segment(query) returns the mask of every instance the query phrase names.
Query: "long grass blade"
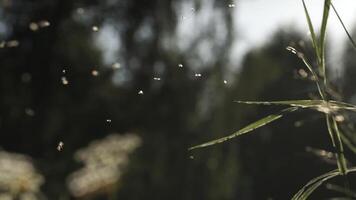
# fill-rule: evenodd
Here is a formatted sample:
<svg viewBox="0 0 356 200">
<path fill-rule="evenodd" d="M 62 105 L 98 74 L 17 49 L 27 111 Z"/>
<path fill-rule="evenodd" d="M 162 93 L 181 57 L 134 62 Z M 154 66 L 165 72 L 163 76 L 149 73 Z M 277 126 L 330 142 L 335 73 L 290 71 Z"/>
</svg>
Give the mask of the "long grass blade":
<svg viewBox="0 0 356 200">
<path fill-rule="evenodd" d="M 355 155 L 356 153 L 356 147 L 354 143 L 348 138 L 348 135 L 352 135 L 353 133 L 350 132 L 347 128 L 348 127 L 343 127 L 343 131 L 339 133 L 341 133 L 341 135 L 340 135 L 343 142 Z"/>
<path fill-rule="evenodd" d="M 347 199 L 356 198 L 356 193 L 347 188 L 342 187 L 342 186 L 331 184 L 326 184 L 326 188 L 330 190 L 335 191 L 341 193 L 350 197 L 351 198 L 347 198 Z"/>
<path fill-rule="evenodd" d="M 317 177 L 312 179 L 304 186 L 293 196 L 292 200 L 306 200 L 316 189 L 327 181 L 337 176 L 338 176 L 342 175 L 340 171 L 338 170 L 333 170 Z M 355 166 L 354 168 L 350 168 L 347 172 L 351 173 L 356 171 L 356 170 Z"/>
<path fill-rule="evenodd" d="M 311 35 L 312 43 L 314 48 L 319 62 L 321 61 L 320 59 L 320 55 L 319 46 L 317 41 L 316 36 L 313 25 L 312 24 L 312 23 L 308 10 L 304 0 L 302 0 L 303 5 L 305 14 L 307 21 L 309 29 Z"/>
<path fill-rule="evenodd" d="M 325 46 L 325 40 L 327 24 L 328 20 L 330 7 L 331 1 L 332 0 L 324 0 L 324 6 L 322 22 L 321 26 L 320 37 L 320 46 L 322 52 L 323 50 L 324 50 Z M 321 51 L 322 55 L 324 53 L 322 53 Z"/>
<path fill-rule="evenodd" d="M 336 141 L 337 159 L 339 167 L 340 170 L 342 174 L 346 174 L 347 172 L 347 168 L 346 159 L 344 155 L 344 150 L 342 141 L 341 136 L 342 135 L 338 127 L 337 121 L 336 121 L 334 117 L 332 117 L 333 127 L 334 130 L 336 135 L 335 136 Z"/>
<path fill-rule="evenodd" d="M 245 104 L 267 105 L 283 105 L 295 107 L 306 108 L 310 108 L 324 113 L 342 110 L 356 111 L 356 106 L 347 103 L 336 101 L 315 100 L 288 100 L 284 101 L 235 101 L 233 102 Z"/>
<path fill-rule="evenodd" d="M 331 115 L 327 114 L 326 115 L 326 119 L 327 127 L 330 138 L 332 142 L 332 144 L 336 151 L 336 156 L 337 160 L 338 168 L 341 173 L 341 174 L 345 175 L 347 172 L 346 160 L 344 156 L 343 149 L 342 140 L 341 142 L 340 132 L 337 125 L 336 121 Z"/>
<path fill-rule="evenodd" d="M 323 78 L 324 78 L 324 84 L 326 85 L 327 80 L 326 79 L 325 60 L 325 46 L 326 32 L 327 24 L 329 16 L 329 12 L 330 8 L 331 0 L 325 0 L 324 3 L 324 8 L 322 21 L 320 35 L 320 39 L 319 43 L 320 51 L 321 65 L 319 66 L 321 70 Z"/>
<path fill-rule="evenodd" d="M 320 95 L 323 100 L 326 100 L 326 97 L 325 92 L 321 86 L 319 82 L 319 78 L 317 74 L 313 69 L 312 65 L 310 63 L 304 55 L 303 53 L 297 51 L 295 48 L 289 46 L 285 49 L 291 52 L 296 55 L 297 55 L 297 57 L 301 59 L 306 66 L 309 71 L 311 72 L 316 84 L 318 91 Z"/>
<path fill-rule="evenodd" d="M 295 107 L 308 108 L 322 105 L 325 101 L 321 100 L 288 100 L 284 101 L 236 101 L 234 102 L 245 104 L 249 104 L 266 105 L 286 105 Z"/>
<path fill-rule="evenodd" d="M 356 146 L 353 144 L 352 143 L 344 134 L 341 134 L 341 138 L 345 145 L 355 154 L 356 154 Z"/>
<path fill-rule="evenodd" d="M 282 117 L 284 114 L 292 112 L 297 110 L 299 108 L 293 107 L 289 108 L 288 108 L 281 111 L 279 113 L 270 115 L 252 123 L 236 132 L 228 136 L 224 137 L 214 140 L 198 145 L 191 147 L 187 150 L 191 150 L 205 147 L 221 143 L 239 136 L 250 132 L 254 130 L 272 122 Z"/>
<path fill-rule="evenodd" d="M 329 172 L 328 172 L 317 177 L 311 180 L 304 186 L 293 196 L 292 200 L 303 200 L 307 199 L 310 194 L 316 189 L 317 189 L 316 185 L 319 186 L 327 180 L 338 175 L 339 175 L 340 172 L 338 170 L 334 170 Z"/>
<path fill-rule="evenodd" d="M 332 8 L 340 22 L 344 30 L 348 37 L 348 38 L 352 45 L 355 50 L 356 48 L 356 44 L 351 35 L 347 29 L 341 18 L 334 5 L 331 3 Z"/>
</svg>

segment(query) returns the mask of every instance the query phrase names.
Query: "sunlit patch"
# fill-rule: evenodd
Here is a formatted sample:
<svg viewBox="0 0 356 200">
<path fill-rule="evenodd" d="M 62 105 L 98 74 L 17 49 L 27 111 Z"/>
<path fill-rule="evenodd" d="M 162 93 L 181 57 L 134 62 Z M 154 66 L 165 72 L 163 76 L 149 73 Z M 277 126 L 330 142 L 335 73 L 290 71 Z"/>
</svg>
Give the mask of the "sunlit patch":
<svg viewBox="0 0 356 200">
<path fill-rule="evenodd" d="M 323 103 L 317 106 L 316 105 L 316 109 L 317 111 L 325 113 L 325 114 L 336 113 L 343 107 L 341 107 L 338 105 L 325 101 Z M 342 119 L 342 117 L 339 117 L 339 119 Z"/>
<path fill-rule="evenodd" d="M 139 90 L 138 93 L 139 95 L 143 95 L 144 94 L 143 90 Z"/>
<path fill-rule="evenodd" d="M 226 84 L 228 83 L 227 80 L 224 80 L 223 83 Z"/>
<path fill-rule="evenodd" d="M 320 112 L 327 114 L 329 114 L 333 111 L 329 108 L 331 107 L 325 106 L 318 106 L 316 109 Z"/>
<path fill-rule="evenodd" d="M 135 150 L 141 144 L 141 140 L 137 135 L 133 134 L 120 135 L 114 134 L 115 135 L 110 135 L 104 139 L 92 142 L 87 148 L 77 151 L 74 156 L 76 160 L 83 163 L 84 167 L 71 174 L 68 179 L 68 187 L 73 196 L 78 197 L 82 197 L 93 196 L 104 193 L 109 193 L 118 183 L 123 173 L 129 163 L 129 154 Z"/>
<path fill-rule="evenodd" d="M 234 8 L 235 6 L 235 4 L 233 3 L 229 4 L 228 5 L 229 8 Z"/>
<path fill-rule="evenodd" d="M 180 68 L 183 68 L 183 64 L 178 64 L 179 69 Z"/>
<path fill-rule="evenodd" d="M 108 123 L 111 123 L 111 119 L 106 119 L 107 124 Z"/>
</svg>

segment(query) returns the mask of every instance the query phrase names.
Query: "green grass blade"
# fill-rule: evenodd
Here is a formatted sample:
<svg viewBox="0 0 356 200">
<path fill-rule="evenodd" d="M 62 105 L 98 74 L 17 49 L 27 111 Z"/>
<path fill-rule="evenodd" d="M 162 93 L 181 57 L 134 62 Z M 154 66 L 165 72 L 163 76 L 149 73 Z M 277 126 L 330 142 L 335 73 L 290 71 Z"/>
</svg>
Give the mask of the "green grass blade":
<svg viewBox="0 0 356 200">
<path fill-rule="evenodd" d="M 280 118 L 286 113 L 292 112 L 297 110 L 299 108 L 293 107 L 291 107 L 283 110 L 276 114 L 273 114 L 263 118 L 250 124 L 236 132 L 228 136 L 224 137 L 214 140 L 198 145 L 191 147 L 187 150 L 191 150 L 205 147 L 221 143 L 239 136 L 245 134 L 272 122 Z"/>
<path fill-rule="evenodd" d="M 335 176 L 330 176 L 326 177 L 317 182 L 309 187 L 305 192 L 303 192 L 300 198 L 302 199 L 306 199 L 319 187 L 325 182 L 330 179 L 334 177 Z"/>
<path fill-rule="evenodd" d="M 345 135 L 341 134 L 341 138 L 345 145 L 355 154 L 356 154 L 356 146 L 353 144 L 352 143 Z"/>
<path fill-rule="evenodd" d="M 347 172 L 347 168 L 346 159 L 344 155 L 344 150 L 342 141 L 341 137 L 341 133 L 338 127 L 337 121 L 336 121 L 334 117 L 332 117 L 333 126 L 333 130 L 334 128 L 336 134 L 335 137 L 337 143 L 336 144 L 337 155 L 337 159 L 339 167 L 340 170 L 342 174 L 346 174 Z"/>
<path fill-rule="evenodd" d="M 324 0 L 324 6 L 322 22 L 321 26 L 320 37 L 320 47 L 321 53 L 323 53 L 322 51 L 325 50 L 325 45 L 326 31 L 330 8 L 331 0 Z"/>
<path fill-rule="evenodd" d="M 330 190 L 335 191 L 341 193 L 350 197 L 351 198 L 347 198 L 347 199 L 356 198 L 356 193 L 347 188 L 342 187 L 342 186 L 331 184 L 326 184 L 326 188 Z"/>
<path fill-rule="evenodd" d="M 322 105 L 324 101 L 322 100 L 288 100 L 284 101 L 234 101 L 238 103 L 248 104 L 267 105 L 286 105 L 295 107 L 306 108 L 314 107 Z"/>
<path fill-rule="evenodd" d="M 331 116 L 327 114 L 326 115 L 326 122 L 329 135 L 332 142 L 333 147 L 335 148 L 336 146 L 334 134 L 334 131 L 332 127 Z"/>
<path fill-rule="evenodd" d="M 312 192 L 316 189 L 322 184 L 326 181 L 340 174 L 341 173 L 337 170 L 333 170 L 333 171 L 328 172 L 317 177 L 311 180 L 304 186 L 293 196 L 292 200 L 304 200 L 308 198 Z"/>
<path fill-rule="evenodd" d="M 328 114 L 326 114 L 326 120 L 328 132 L 334 148 L 335 148 L 338 168 L 341 173 L 341 174 L 345 175 L 347 172 L 346 160 L 344 156 L 343 149 L 343 145 L 341 139 L 340 132 L 338 128 L 338 126 L 335 119 L 330 115 Z"/>
<path fill-rule="evenodd" d="M 334 5 L 331 3 L 332 8 L 340 22 L 346 34 L 347 34 L 348 38 L 352 45 L 355 50 L 356 48 L 356 44 L 352 37 L 351 38 L 351 34 L 348 31 L 344 23 L 343 22 L 343 21 L 337 11 Z"/>
<path fill-rule="evenodd" d="M 325 0 L 324 3 L 324 8 L 322 21 L 320 35 L 320 39 L 319 44 L 320 50 L 319 48 L 320 53 L 321 63 L 319 67 L 320 67 L 322 74 L 323 79 L 324 77 L 324 84 L 326 85 L 325 59 L 325 48 L 326 32 L 327 24 L 329 16 L 329 12 L 330 8 L 331 0 Z"/>
<path fill-rule="evenodd" d="M 309 108 L 325 113 L 337 111 L 342 110 L 356 111 L 356 106 L 347 103 L 336 101 L 315 100 L 288 100 L 284 101 L 235 101 L 233 102 L 246 104 L 265 105 L 283 105 L 295 107 L 305 108 Z"/>
<path fill-rule="evenodd" d="M 320 186 L 326 182 L 327 181 L 337 176 L 338 176 L 342 175 L 339 170 L 333 170 L 317 177 L 311 180 L 304 186 L 293 196 L 292 200 L 306 200 L 312 193 L 314 191 Z M 348 172 L 355 172 L 356 170 L 356 168 L 354 167 L 349 169 L 348 168 Z"/>
<path fill-rule="evenodd" d="M 356 106 L 352 104 L 347 103 L 338 101 L 331 100 L 329 101 L 332 105 L 336 105 L 343 109 L 348 110 L 355 110 L 356 108 Z"/>
<path fill-rule="evenodd" d="M 355 154 L 356 154 L 356 147 L 350 139 L 342 132 L 340 132 L 341 139 L 346 146 Z"/>
<path fill-rule="evenodd" d="M 305 14 L 307 21 L 309 29 L 309 30 L 311 34 L 312 43 L 314 48 L 319 62 L 321 61 L 320 58 L 319 46 L 317 41 L 316 36 L 312 23 L 309 13 L 304 0 L 302 0 L 303 5 Z"/>
<path fill-rule="evenodd" d="M 298 56 L 298 58 L 300 58 L 306 66 L 309 71 L 311 72 L 314 79 L 320 95 L 323 100 L 327 99 L 326 98 L 325 92 L 321 86 L 319 82 L 319 78 L 317 74 L 313 69 L 312 65 L 310 63 L 304 55 L 303 53 L 297 51 L 295 48 L 289 46 L 285 49 L 287 50 Z"/>
<path fill-rule="evenodd" d="M 318 76 L 313 69 L 311 64 L 309 62 L 304 55 L 305 54 L 303 54 L 299 55 L 299 56 L 307 67 L 308 69 L 312 74 L 315 79 L 315 82 L 317 86 L 319 93 L 322 99 L 325 100 L 326 98 L 325 92 L 322 88 L 319 82 L 319 78 Z"/>
</svg>

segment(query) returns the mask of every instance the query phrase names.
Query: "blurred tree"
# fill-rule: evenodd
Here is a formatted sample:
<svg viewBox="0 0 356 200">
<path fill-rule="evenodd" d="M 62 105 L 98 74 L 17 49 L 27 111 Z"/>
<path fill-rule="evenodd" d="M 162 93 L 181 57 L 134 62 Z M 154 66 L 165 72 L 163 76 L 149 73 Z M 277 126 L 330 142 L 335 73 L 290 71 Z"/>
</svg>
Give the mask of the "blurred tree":
<svg viewBox="0 0 356 200">
<path fill-rule="evenodd" d="M 228 1 L 191 2 L 179 1 L 75 1 L 64 0 L 32 1 L 27 2 L 12 0 L 0 8 L 6 17 L 1 21 L 7 26 L 7 33 L 1 37 L 5 42 L 15 38 L 19 43 L 18 48 L 0 48 L 0 64 L 2 68 L 0 76 L 1 114 L 1 146 L 7 150 L 24 153 L 32 156 L 43 173 L 46 179 L 43 191 L 51 199 L 70 197 L 65 185 L 67 175 L 79 166 L 72 159 L 75 150 L 87 144 L 94 139 L 103 137 L 112 132 L 125 132 L 131 130 L 139 132 L 143 140 L 143 145 L 133 157 L 131 165 L 116 198 L 137 199 L 231 199 L 236 197 L 237 167 L 235 148 L 215 149 L 212 154 L 202 153 L 192 160 L 186 150 L 192 141 L 198 141 L 198 134 L 205 131 L 210 134 L 218 132 L 225 127 L 217 122 L 213 130 L 209 125 L 215 113 L 225 114 L 217 104 L 223 101 L 222 78 L 228 63 L 228 52 L 233 39 L 231 12 L 227 6 Z M 118 35 L 120 45 L 114 60 L 118 60 L 122 67 L 114 70 L 96 42 L 107 31 L 106 27 L 112 27 L 113 32 Z M 199 20 L 208 17 L 212 20 L 194 31 L 183 31 L 188 26 L 183 24 L 195 19 L 194 26 L 199 26 Z M 36 29 L 29 25 L 45 19 L 50 23 L 49 27 Z M 212 105 L 205 97 L 207 90 L 211 90 L 216 98 Z M 59 140 L 64 142 L 64 149 L 60 153 L 56 149 Z M 219 83 L 209 89 L 206 85 L 209 81 Z M 106 44 L 115 38 L 105 38 Z M 160 81 L 152 80 L 155 76 L 160 77 Z M 209 110 L 209 116 L 204 115 L 204 110 Z M 143 91 L 143 95 L 138 94 L 139 89 Z M 206 163 L 207 156 L 211 161 Z"/>
</svg>

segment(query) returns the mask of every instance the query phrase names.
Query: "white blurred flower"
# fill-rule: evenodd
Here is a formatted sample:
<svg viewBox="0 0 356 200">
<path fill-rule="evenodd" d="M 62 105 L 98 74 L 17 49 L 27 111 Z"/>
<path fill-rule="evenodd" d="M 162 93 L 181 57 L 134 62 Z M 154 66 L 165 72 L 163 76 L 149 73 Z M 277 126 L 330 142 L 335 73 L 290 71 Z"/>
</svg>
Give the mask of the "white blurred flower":
<svg viewBox="0 0 356 200">
<path fill-rule="evenodd" d="M 0 196 L 0 200 L 3 199 L 7 199 L 7 196 L 10 195 L 12 200 L 12 195 L 20 195 L 20 199 L 38 199 L 36 198 L 29 198 L 34 197 L 40 192 L 40 186 L 43 184 L 44 180 L 43 176 L 37 172 L 32 163 L 30 158 L 26 156 L 19 154 L 13 153 L 9 153 L 4 151 L 0 151 L 0 190 L 6 192 Z"/>
<path fill-rule="evenodd" d="M 132 152 L 141 144 L 141 140 L 136 134 L 128 134 L 122 135 L 114 134 L 108 136 L 104 139 L 92 142 L 89 146 L 76 152 L 74 156 L 76 160 L 84 163 L 84 167 L 70 175 L 68 179 L 68 186 L 72 194 L 77 197 L 80 197 L 101 192 L 110 190 L 119 180 L 123 171 L 129 162 L 128 156 Z"/>
<path fill-rule="evenodd" d="M 15 198 L 11 197 L 13 196 L 8 193 L 2 193 L 4 194 L 0 194 L 0 200 L 12 200 Z"/>
</svg>

